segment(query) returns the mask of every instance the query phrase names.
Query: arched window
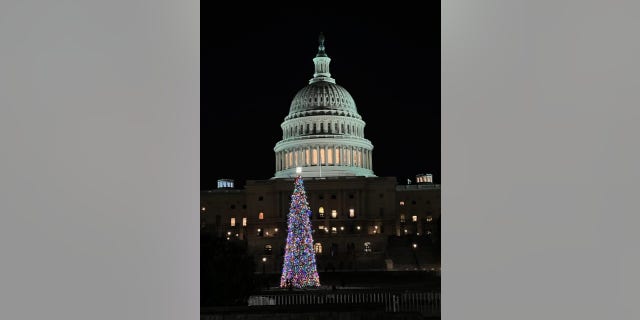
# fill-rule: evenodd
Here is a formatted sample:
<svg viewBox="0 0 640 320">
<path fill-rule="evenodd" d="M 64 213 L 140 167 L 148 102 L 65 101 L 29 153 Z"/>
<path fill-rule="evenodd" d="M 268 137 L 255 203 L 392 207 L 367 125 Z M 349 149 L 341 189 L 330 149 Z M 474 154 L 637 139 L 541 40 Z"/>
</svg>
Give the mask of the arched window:
<svg viewBox="0 0 640 320">
<path fill-rule="evenodd" d="M 322 244 L 318 242 L 314 244 L 314 250 L 316 254 L 321 254 L 322 252 Z"/>
<path fill-rule="evenodd" d="M 264 218 L 264 214 L 261 210 L 259 213 L 259 220 L 263 220 Z"/>
</svg>

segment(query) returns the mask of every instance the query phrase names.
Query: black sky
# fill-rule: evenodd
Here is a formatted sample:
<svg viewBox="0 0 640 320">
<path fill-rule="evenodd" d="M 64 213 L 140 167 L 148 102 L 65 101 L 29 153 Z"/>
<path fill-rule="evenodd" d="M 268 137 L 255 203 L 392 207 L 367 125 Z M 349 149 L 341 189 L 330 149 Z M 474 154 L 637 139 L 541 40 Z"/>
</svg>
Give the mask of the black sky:
<svg viewBox="0 0 640 320">
<path fill-rule="evenodd" d="M 271 13 L 257 9 L 251 12 L 219 10 L 202 3 L 201 27 L 201 189 L 214 189 L 218 178 L 235 178 L 237 186 L 243 186 L 247 179 L 268 179 L 274 175 L 275 162 L 273 148 L 282 137 L 280 124 L 288 113 L 291 101 L 298 90 L 306 86 L 314 71 L 312 59 L 317 51 L 319 33 L 324 32 L 326 51 L 331 59 L 330 71 L 337 84 L 347 89 L 354 98 L 358 111 L 366 123 L 364 136 L 373 143 L 373 170 L 377 176 L 396 176 L 403 182 L 419 173 L 433 173 L 436 183 L 440 181 L 440 10 L 438 2 L 430 9 L 391 10 L 383 8 L 355 15 L 331 13 L 339 10 L 329 7 L 320 12 L 316 9 L 270 9 Z"/>
</svg>

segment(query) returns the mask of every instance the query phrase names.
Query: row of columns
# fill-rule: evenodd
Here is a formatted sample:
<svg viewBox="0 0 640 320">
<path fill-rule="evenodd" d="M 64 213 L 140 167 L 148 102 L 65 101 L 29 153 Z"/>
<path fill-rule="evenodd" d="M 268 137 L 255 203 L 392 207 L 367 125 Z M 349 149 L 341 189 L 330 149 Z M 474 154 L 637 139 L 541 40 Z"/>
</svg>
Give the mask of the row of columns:
<svg viewBox="0 0 640 320">
<path fill-rule="evenodd" d="M 285 130 L 285 138 L 289 138 L 289 137 L 307 134 L 333 133 L 342 134 L 349 134 L 356 135 L 362 137 L 364 136 L 363 132 L 363 128 L 355 124 L 351 124 L 343 122 L 321 122 L 317 123 L 307 123 L 299 125 L 291 126 Z M 337 129 L 335 128 L 337 123 Z"/>
<path fill-rule="evenodd" d="M 276 171 L 279 171 L 300 166 L 328 165 L 354 166 L 372 170 L 372 155 L 371 150 L 359 147 L 329 146 L 315 146 L 313 147 L 307 147 L 295 148 L 292 150 L 286 150 L 276 153 Z"/>
</svg>

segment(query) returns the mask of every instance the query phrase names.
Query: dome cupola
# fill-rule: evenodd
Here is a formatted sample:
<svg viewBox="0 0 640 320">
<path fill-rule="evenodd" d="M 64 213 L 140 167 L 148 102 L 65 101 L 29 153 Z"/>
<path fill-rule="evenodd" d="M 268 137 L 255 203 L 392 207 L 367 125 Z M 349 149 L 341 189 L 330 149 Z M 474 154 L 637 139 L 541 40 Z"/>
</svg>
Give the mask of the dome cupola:
<svg viewBox="0 0 640 320">
<path fill-rule="evenodd" d="M 372 169 L 372 152 L 373 146 L 370 141 L 364 138 L 365 123 L 358 113 L 354 99 L 345 88 L 336 84 L 329 71 L 330 59 L 325 51 L 325 37 L 320 33 L 318 52 L 314 59 L 315 71 L 307 86 L 298 91 L 292 100 L 288 114 L 281 125 L 283 132 L 282 140 L 277 143 L 274 149 L 276 156 L 276 172 L 274 178 L 287 178 L 296 176 L 296 167 L 302 167 L 302 177 L 358 176 L 374 177 Z"/>
</svg>

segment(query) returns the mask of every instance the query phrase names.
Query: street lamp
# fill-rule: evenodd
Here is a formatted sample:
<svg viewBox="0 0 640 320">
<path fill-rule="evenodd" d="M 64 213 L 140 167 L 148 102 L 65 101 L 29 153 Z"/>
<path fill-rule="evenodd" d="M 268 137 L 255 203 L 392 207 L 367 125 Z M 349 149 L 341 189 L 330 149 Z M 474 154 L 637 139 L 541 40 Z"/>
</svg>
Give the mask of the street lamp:
<svg viewBox="0 0 640 320">
<path fill-rule="evenodd" d="M 263 267 L 263 274 L 265 274 L 266 263 L 267 259 L 268 258 L 264 257 L 262 259 L 263 265 L 262 263 Z"/>
</svg>

